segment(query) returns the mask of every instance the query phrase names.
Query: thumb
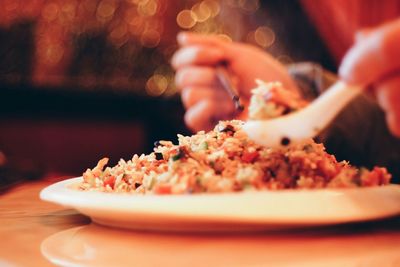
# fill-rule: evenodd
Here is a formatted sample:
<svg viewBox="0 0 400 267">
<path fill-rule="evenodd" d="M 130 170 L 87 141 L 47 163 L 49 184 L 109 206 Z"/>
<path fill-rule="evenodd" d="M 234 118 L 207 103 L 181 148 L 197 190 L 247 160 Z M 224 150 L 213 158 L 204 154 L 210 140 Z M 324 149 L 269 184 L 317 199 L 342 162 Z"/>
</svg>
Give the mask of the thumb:
<svg viewBox="0 0 400 267">
<path fill-rule="evenodd" d="M 357 31 L 355 35 L 355 41 L 356 43 L 364 41 L 373 31 L 373 29 L 371 28 L 364 28 L 364 29 Z"/>
<path fill-rule="evenodd" d="M 378 80 L 386 74 L 400 67 L 400 19 L 396 20 L 396 21 L 386 24 L 374 31 L 367 34 L 363 34 L 359 39 L 364 39 L 357 42 L 349 51 L 344 58 L 339 69 L 339 74 L 342 79 L 350 83 L 364 85 L 372 83 Z"/>
</svg>

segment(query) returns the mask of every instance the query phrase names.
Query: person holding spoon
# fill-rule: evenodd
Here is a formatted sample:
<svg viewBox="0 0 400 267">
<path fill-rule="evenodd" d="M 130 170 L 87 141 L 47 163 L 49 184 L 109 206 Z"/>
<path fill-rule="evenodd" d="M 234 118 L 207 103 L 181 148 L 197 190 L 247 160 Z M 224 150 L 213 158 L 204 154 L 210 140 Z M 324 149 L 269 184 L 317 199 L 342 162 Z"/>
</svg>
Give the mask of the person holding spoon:
<svg viewBox="0 0 400 267">
<path fill-rule="evenodd" d="M 365 93 L 352 102 L 337 118 L 333 124 L 320 135 L 318 139 L 325 143 L 328 151 L 341 159 L 351 160 L 352 164 L 370 166 L 378 164 L 387 167 L 394 176 L 394 181 L 398 182 L 400 174 L 400 51 L 400 18 L 373 28 L 361 31 L 356 36 L 356 41 L 344 57 L 338 71 L 340 79 L 348 83 L 365 87 Z M 244 119 L 244 113 L 236 114 L 234 105 L 221 86 L 218 80 L 215 66 L 220 62 L 227 62 L 227 67 L 238 90 L 243 103 L 247 104 L 250 94 L 250 90 L 256 86 L 255 79 L 260 79 L 266 81 L 280 81 L 286 88 L 302 95 L 309 95 L 296 79 L 296 72 L 303 71 L 304 67 L 297 64 L 287 67 L 282 64 L 263 50 L 248 44 L 224 41 L 213 35 L 206 36 L 193 33 L 184 32 L 179 34 L 177 38 L 180 48 L 172 58 L 172 65 L 176 70 L 175 82 L 181 93 L 182 102 L 187 110 L 185 116 L 185 121 L 188 127 L 194 131 L 211 129 L 216 120 L 233 119 L 233 117 Z M 333 76 L 322 70 L 317 66 L 311 66 L 312 73 L 319 73 L 325 82 L 320 91 L 327 88 L 334 80 Z"/>
</svg>

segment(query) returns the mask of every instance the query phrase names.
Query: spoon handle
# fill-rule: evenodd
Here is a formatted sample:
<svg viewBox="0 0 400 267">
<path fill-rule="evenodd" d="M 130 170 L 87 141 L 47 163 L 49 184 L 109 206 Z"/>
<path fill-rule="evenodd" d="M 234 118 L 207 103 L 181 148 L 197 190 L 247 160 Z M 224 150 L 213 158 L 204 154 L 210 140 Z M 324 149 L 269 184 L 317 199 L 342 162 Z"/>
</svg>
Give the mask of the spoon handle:
<svg viewBox="0 0 400 267">
<path fill-rule="evenodd" d="M 223 62 L 216 66 L 216 71 L 217 77 L 225 91 L 228 93 L 235 105 L 235 109 L 239 112 L 243 111 L 244 107 L 240 99 L 239 93 L 232 81 L 229 74 L 226 69 L 227 65 L 227 63 Z"/>
<path fill-rule="evenodd" d="M 318 131 L 326 127 L 346 105 L 353 99 L 362 92 L 362 87 L 358 86 L 353 86 L 346 83 L 342 81 L 338 81 L 328 90 L 319 97 L 310 105 L 303 111 L 307 112 L 306 116 L 309 122 L 313 123 L 312 127 L 317 131 Z"/>
</svg>

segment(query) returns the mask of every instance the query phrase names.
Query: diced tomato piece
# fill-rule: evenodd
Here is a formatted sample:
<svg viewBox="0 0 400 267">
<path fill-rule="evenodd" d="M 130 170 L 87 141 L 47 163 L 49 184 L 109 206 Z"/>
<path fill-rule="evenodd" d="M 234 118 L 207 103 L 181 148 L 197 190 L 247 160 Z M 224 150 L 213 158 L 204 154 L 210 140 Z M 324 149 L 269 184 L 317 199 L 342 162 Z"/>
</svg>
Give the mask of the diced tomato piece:
<svg viewBox="0 0 400 267">
<path fill-rule="evenodd" d="M 165 184 L 159 184 L 154 187 L 154 190 L 155 194 L 171 194 L 171 185 Z"/>
<path fill-rule="evenodd" d="M 241 160 L 246 163 L 252 163 L 256 160 L 257 160 L 259 156 L 259 152 L 258 151 L 250 152 L 244 151 L 241 157 Z"/>
<path fill-rule="evenodd" d="M 116 178 L 114 176 L 110 176 L 105 178 L 103 183 L 104 185 L 105 186 L 109 185 L 113 190 L 114 188 Z"/>
<path fill-rule="evenodd" d="M 367 179 L 363 179 L 363 184 L 364 186 L 368 186 L 381 185 L 388 184 L 390 181 L 391 176 L 390 175 L 385 168 L 375 167 L 374 168 L 369 174 L 368 173 Z"/>
</svg>

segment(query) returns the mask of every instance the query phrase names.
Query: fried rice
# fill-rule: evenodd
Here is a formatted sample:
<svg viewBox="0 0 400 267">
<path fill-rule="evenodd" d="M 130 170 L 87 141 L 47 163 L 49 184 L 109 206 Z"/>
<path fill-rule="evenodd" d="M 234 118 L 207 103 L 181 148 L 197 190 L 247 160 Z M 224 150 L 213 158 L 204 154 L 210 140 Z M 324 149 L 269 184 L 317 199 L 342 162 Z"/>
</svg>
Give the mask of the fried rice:
<svg viewBox="0 0 400 267">
<path fill-rule="evenodd" d="M 301 98 L 298 92 L 289 90 L 284 87 L 280 82 L 271 82 L 267 83 L 260 80 L 255 80 L 258 86 L 251 91 L 252 96 L 251 96 L 249 108 L 249 119 L 254 120 L 263 120 L 273 118 L 293 112 L 302 108 L 306 106 L 308 102 Z"/>
<path fill-rule="evenodd" d="M 375 167 L 371 170 L 353 167 L 346 161 L 337 161 L 335 157 L 326 152 L 323 144 L 318 144 L 311 139 L 285 147 L 271 148 L 258 145 L 249 139 L 242 127 L 245 122 L 237 120 L 219 122 L 211 132 L 201 131 L 191 136 L 178 135 L 178 144 L 168 141 L 158 141 L 153 152 L 147 155 L 135 155 L 128 161 L 121 159 L 116 166 L 108 167 L 108 158 L 102 158 L 93 169 L 86 170 L 83 174 L 83 182 L 79 185 L 80 190 L 140 194 L 181 194 L 231 192 L 254 190 L 306 189 L 329 188 L 345 188 L 386 185 L 390 182 L 391 176 L 385 168 Z M 279 116 L 303 107 L 307 104 L 297 94 L 288 91 L 279 83 L 268 83 L 258 82 L 258 87 L 253 90 L 249 110 L 250 119 L 264 119 Z"/>
</svg>

